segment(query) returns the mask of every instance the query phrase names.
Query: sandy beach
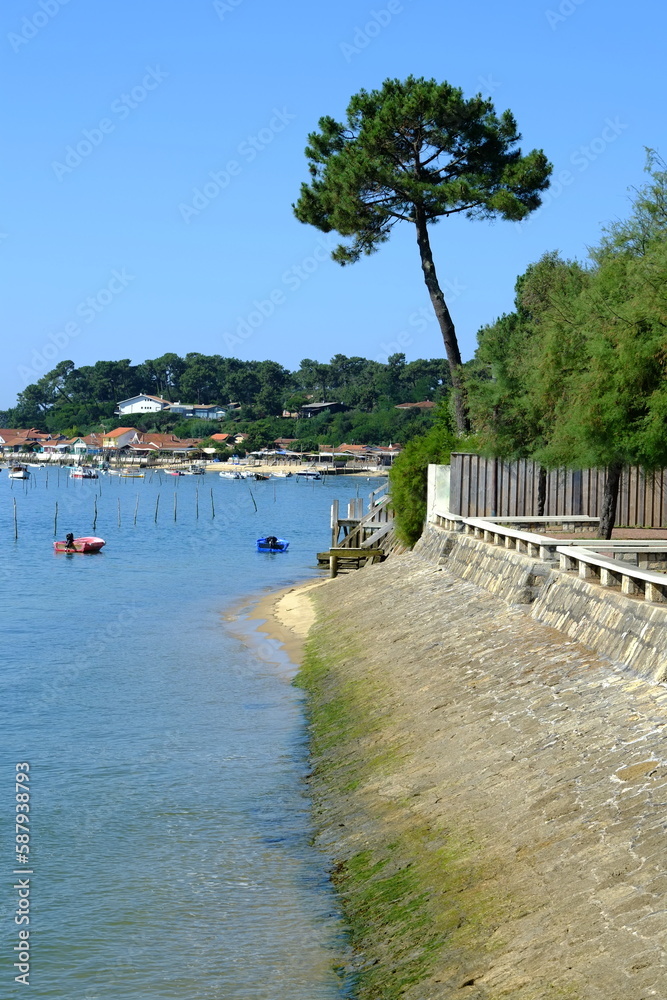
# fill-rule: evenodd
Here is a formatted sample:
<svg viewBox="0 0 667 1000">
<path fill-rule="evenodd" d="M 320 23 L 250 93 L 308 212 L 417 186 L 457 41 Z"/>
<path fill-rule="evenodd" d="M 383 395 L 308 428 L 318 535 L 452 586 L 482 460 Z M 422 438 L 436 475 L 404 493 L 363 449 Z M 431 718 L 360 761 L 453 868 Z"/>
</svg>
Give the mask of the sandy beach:
<svg viewBox="0 0 667 1000">
<path fill-rule="evenodd" d="M 234 464 L 230 462 L 220 462 L 218 463 L 207 463 L 205 467 L 207 472 L 231 472 L 236 470 L 242 472 L 246 471 L 269 475 L 291 472 L 293 476 L 297 472 L 314 471 L 327 472 L 326 467 L 318 467 L 317 463 L 310 465 L 298 462 L 294 463 L 282 463 Z M 368 469 L 346 469 L 344 474 L 373 478 L 383 478 L 387 476 L 389 470 L 385 468 L 380 470 Z"/>
<path fill-rule="evenodd" d="M 288 656 L 296 665 L 300 664 L 306 639 L 316 617 L 310 595 L 312 591 L 329 583 L 327 578 L 308 581 L 265 596 L 254 607 L 247 620 L 262 622 L 256 627 L 258 631 L 281 643 Z"/>
</svg>

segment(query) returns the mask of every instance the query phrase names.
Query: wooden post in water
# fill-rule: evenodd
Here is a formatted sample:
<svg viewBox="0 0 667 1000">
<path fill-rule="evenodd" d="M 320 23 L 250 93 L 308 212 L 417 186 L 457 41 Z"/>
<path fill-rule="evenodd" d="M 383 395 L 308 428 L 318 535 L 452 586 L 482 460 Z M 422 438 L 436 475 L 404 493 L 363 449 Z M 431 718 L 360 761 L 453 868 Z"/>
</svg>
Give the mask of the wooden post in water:
<svg viewBox="0 0 667 1000">
<path fill-rule="evenodd" d="M 93 519 L 92 530 L 95 531 L 96 527 L 98 513 L 97 506 L 97 498 L 95 495 L 94 500 L 94 515 Z"/>
<path fill-rule="evenodd" d="M 139 496 L 137 495 L 135 507 L 134 518 L 134 526 L 136 526 L 137 520 L 137 516 L 139 504 Z"/>
<path fill-rule="evenodd" d="M 339 511 L 339 500 L 335 499 L 331 507 L 331 543 L 332 547 L 337 546 L 339 529 L 338 525 Z"/>
<path fill-rule="evenodd" d="M 57 535 L 58 510 L 58 503 L 56 500 L 55 504 L 54 525 L 54 539 Z"/>
<path fill-rule="evenodd" d="M 17 513 L 17 509 L 16 498 L 13 498 L 13 508 L 14 530 L 14 539 L 17 540 L 18 538 L 18 530 Z"/>
<path fill-rule="evenodd" d="M 213 490 L 211 487 L 210 491 L 211 501 L 212 515 L 212 519 L 216 518 L 215 517 L 215 512 L 214 501 Z"/>
<path fill-rule="evenodd" d="M 195 502 L 196 516 L 196 520 L 198 520 L 199 514 L 199 508 L 198 495 L 199 491 L 197 485 L 195 492 Z"/>
<path fill-rule="evenodd" d="M 119 529 L 121 526 L 121 505 L 120 498 L 118 498 L 117 503 L 118 525 Z"/>
<path fill-rule="evenodd" d="M 253 493 L 249 486 L 249 491 L 254 507 L 255 513 L 258 510 L 256 502 Z"/>
<path fill-rule="evenodd" d="M 160 496 L 159 491 L 156 498 L 155 514 L 154 517 L 154 523 L 157 523 L 158 518 L 159 502 Z"/>
<path fill-rule="evenodd" d="M 177 518 L 177 494 L 175 490 L 174 495 L 174 522 L 176 522 Z"/>
<path fill-rule="evenodd" d="M 49 474 L 48 469 L 47 467 L 46 471 L 45 488 L 48 489 L 48 476 Z"/>
</svg>

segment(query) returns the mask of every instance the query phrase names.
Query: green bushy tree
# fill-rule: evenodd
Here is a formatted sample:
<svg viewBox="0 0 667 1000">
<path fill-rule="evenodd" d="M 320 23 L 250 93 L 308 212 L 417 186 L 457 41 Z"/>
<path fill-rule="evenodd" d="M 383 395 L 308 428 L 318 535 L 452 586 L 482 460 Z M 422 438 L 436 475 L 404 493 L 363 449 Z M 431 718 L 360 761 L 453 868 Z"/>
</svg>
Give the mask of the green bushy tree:
<svg viewBox="0 0 667 1000">
<path fill-rule="evenodd" d="M 457 447 L 457 438 L 451 426 L 449 415 L 444 409 L 439 412 L 436 423 L 427 434 L 415 438 L 408 443 L 393 464 L 389 475 L 392 500 L 395 510 L 396 533 L 400 540 L 412 547 L 421 536 L 426 516 L 428 464 L 449 464 L 451 452 Z"/>
</svg>

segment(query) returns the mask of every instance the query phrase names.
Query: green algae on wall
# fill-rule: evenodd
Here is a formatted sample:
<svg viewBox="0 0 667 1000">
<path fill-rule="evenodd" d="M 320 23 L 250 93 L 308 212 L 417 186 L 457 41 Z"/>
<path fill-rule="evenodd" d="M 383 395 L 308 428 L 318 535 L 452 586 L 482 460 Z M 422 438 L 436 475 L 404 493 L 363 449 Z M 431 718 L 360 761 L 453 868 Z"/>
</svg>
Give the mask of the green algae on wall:
<svg viewBox="0 0 667 1000">
<path fill-rule="evenodd" d="M 451 830 L 438 829 L 415 813 L 409 791 L 390 796 L 378 790 L 409 760 L 409 737 L 392 719 L 392 694 L 378 667 L 367 662 L 356 638 L 345 631 L 333 615 L 313 630 L 297 683 L 307 691 L 313 767 L 311 786 L 320 841 L 333 859 L 332 878 L 343 907 L 354 955 L 349 971 L 358 1000 L 396 1000 L 400 997 L 437 996 L 441 989 L 473 986 L 484 942 L 502 922 L 507 905 L 484 888 L 492 882 L 494 864 L 477 846 L 462 822 Z M 430 984 L 428 995 L 419 991 L 419 984 Z"/>
</svg>

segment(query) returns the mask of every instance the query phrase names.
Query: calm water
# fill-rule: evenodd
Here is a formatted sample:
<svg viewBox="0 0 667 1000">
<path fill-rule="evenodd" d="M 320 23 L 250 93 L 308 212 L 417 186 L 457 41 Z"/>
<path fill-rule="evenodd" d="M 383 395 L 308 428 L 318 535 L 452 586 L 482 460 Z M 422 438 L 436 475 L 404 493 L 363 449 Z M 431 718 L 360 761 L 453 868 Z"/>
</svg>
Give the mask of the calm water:
<svg viewBox="0 0 667 1000">
<path fill-rule="evenodd" d="M 292 480 L 251 484 L 222 480 L 217 476 L 122 480 L 112 476 L 81 483 L 35 469 L 30 483 L 12 482 L 0 472 L 0 535 L 3 635 L 0 811 L 5 914 L 0 997 L 19 995 L 26 988 L 14 982 L 13 868 L 14 764 L 30 761 L 32 793 L 31 997 L 76 1000 L 151 1000 L 161 998 L 246 1000 L 333 1000 L 343 994 L 332 968 L 341 947 L 340 926 L 322 858 L 313 848 L 303 778 L 308 766 L 302 694 L 290 685 L 289 665 L 268 639 L 248 646 L 230 632 L 224 618 L 243 597 L 315 574 L 314 552 L 329 545 L 329 505 L 333 499 L 367 495 L 380 481 L 343 477 L 312 484 Z M 52 551 L 54 508 L 58 501 L 58 536 L 98 534 L 108 542 L 100 556 L 55 556 Z M 256 554 L 255 537 L 269 532 L 291 540 L 288 554 Z M 17 503 L 19 539 L 13 540 L 13 498 Z M 211 518 L 211 488 L 217 517 Z M 97 497 L 97 527 L 91 530 Z"/>
</svg>

